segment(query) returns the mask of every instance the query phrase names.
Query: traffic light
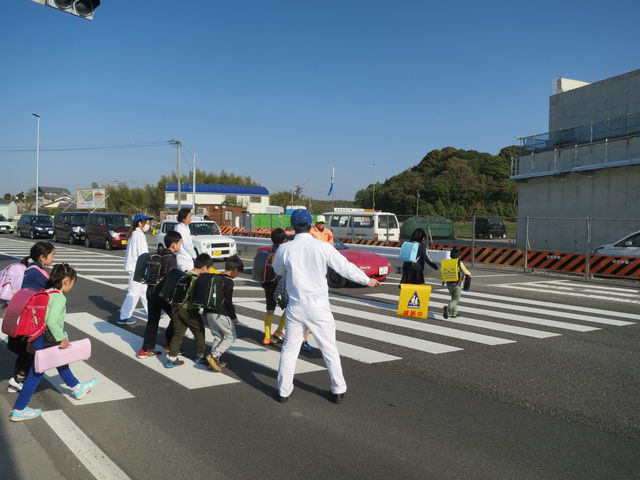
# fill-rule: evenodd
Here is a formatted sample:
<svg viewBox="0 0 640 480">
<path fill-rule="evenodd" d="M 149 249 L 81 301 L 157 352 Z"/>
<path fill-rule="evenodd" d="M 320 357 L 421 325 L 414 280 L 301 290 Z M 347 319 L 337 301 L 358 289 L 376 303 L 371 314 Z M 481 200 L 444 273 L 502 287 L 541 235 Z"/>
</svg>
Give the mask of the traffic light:
<svg viewBox="0 0 640 480">
<path fill-rule="evenodd" d="M 93 20 L 93 12 L 100 4 L 100 0 L 33 0 L 34 2 L 54 8 L 89 20 Z"/>
</svg>

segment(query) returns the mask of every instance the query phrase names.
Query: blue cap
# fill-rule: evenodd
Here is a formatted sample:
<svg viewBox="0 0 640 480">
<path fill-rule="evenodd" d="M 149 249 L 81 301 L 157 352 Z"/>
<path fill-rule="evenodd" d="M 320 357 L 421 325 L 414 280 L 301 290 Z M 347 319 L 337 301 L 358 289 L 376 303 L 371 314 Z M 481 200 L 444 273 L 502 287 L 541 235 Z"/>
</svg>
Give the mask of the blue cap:
<svg viewBox="0 0 640 480">
<path fill-rule="evenodd" d="M 304 209 L 297 209 L 292 212 L 290 219 L 291 219 L 291 224 L 294 229 L 303 229 L 311 225 L 312 221 L 312 217 L 308 210 Z"/>
<path fill-rule="evenodd" d="M 142 214 L 138 214 L 134 216 L 133 220 L 134 226 L 138 221 L 145 220 L 152 220 L 153 218 L 153 217 Z"/>
</svg>

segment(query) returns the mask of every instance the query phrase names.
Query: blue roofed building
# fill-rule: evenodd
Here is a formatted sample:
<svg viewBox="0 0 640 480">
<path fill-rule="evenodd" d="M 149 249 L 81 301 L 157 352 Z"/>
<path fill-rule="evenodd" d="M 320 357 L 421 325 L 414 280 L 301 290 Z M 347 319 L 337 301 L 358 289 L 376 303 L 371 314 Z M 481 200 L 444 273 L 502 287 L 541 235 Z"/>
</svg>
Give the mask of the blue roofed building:
<svg viewBox="0 0 640 480">
<path fill-rule="evenodd" d="M 181 206 L 191 208 L 199 215 L 207 215 L 213 218 L 215 213 L 224 207 L 233 207 L 236 211 L 240 209 L 247 213 L 255 214 L 267 212 L 269 205 L 269 192 L 264 186 L 252 186 L 209 184 L 196 184 L 195 199 L 195 209 L 194 205 L 193 184 L 181 184 Z M 178 208 L 178 186 L 176 182 L 166 183 L 165 192 L 165 208 L 173 210 Z"/>
</svg>

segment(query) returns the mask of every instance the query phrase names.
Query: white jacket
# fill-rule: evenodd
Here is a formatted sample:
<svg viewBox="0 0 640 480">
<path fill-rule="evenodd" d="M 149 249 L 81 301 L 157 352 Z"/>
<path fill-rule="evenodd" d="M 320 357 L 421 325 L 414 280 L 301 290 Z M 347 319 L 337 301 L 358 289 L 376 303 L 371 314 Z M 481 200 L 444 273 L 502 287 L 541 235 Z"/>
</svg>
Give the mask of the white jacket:
<svg viewBox="0 0 640 480">
<path fill-rule="evenodd" d="M 174 230 L 180 234 L 182 238 L 182 245 L 177 254 L 177 264 L 180 269 L 184 271 L 194 269 L 194 264 L 193 260 L 197 257 L 195 250 L 189 227 L 189 226 L 183 223 L 178 223 Z"/>
<path fill-rule="evenodd" d="M 134 272 L 138 258 L 141 254 L 149 252 L 145 234 L 140 228 L 136 228 L 132 233 L 128 241 L 125 255 L 124 268 L 127 272 L 132 273 Z"/>
<path fill-rule="evenodd" d="M 286 286 L 289 297 L 290 303 L 314 303 L 320 301 L 328 301 L 327 267 L 331 267 L 336 272 L 351 281 L 366 285 L 369 281 L 369 277 L 337 251 L 333 246 L 326 242 L 316 239 L 308 233 L 300 233 L 295 236 L 294 240 L 283 244 L 278 249 L 273 264 L 274 271 L 279 275 L 286 275 Z"/>
</svg>

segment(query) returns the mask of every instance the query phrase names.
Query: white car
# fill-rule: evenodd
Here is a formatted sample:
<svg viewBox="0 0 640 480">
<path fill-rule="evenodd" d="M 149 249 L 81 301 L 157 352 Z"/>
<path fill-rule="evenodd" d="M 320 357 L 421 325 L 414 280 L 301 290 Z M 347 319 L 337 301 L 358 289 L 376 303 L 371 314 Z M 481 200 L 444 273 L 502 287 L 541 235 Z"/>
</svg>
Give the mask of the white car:
<svg viewBox="0 0 640 480">
<path fill-rule="evenodd" d="M 14 230 L 14 225 L 7 219 L 2 215 L 0 215 L 0 233 L 12 233 Z"/>
<path fill-rule="evenodd" d="M 191 233 L 195 250 L 197 254 L 206 253 L 215 259 L 225 259 L 233 255 L 237 254 L 237 248 L 235 240 L 226 236 L 221 235 L 219 228 L 215 221 L 205 220 L 192 220 L 189 226 Z M 159 233 L 157 235 L 157 244 L 158 252 L 163 247 L 165 247 L 164 240 L 166 233 L 174 230 L 177 224 L 177 220 L 163 220 Z"/>
<path fill-rule="evenodd" d="M 594 254 L 603 255 L 629 257 L 640 257 L 640 232 L 637 232 L 625 237 L 618 241 L 611 244 L 606 244 L 598 247 L 594 250 Z"/>
</svg>

